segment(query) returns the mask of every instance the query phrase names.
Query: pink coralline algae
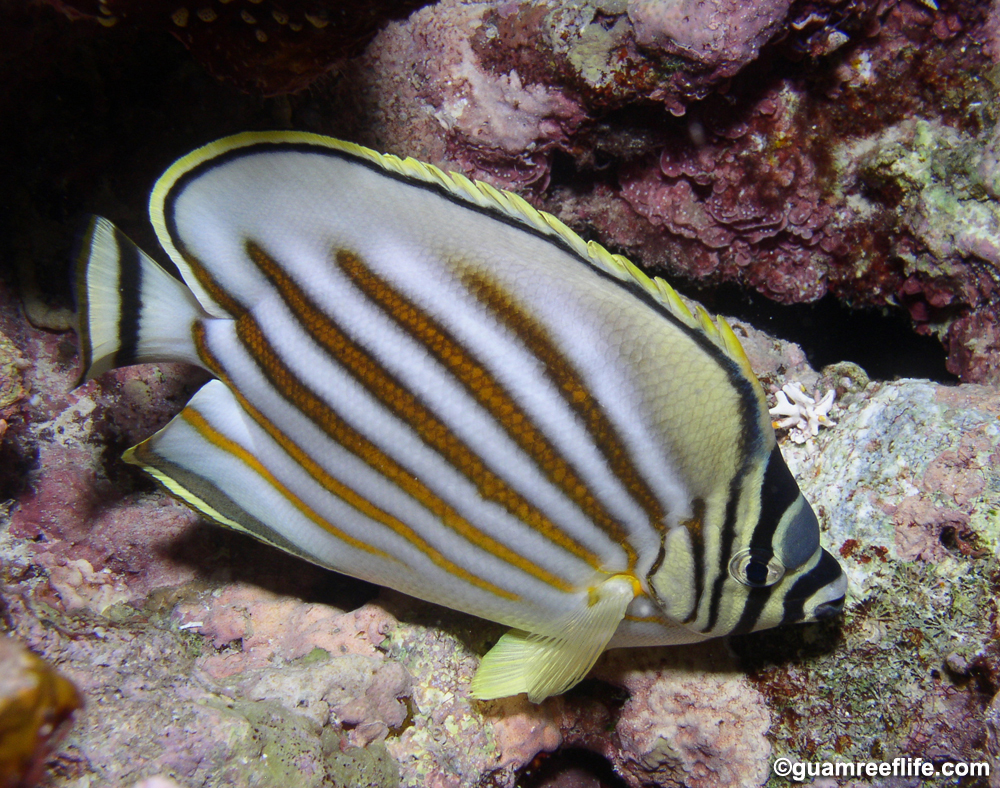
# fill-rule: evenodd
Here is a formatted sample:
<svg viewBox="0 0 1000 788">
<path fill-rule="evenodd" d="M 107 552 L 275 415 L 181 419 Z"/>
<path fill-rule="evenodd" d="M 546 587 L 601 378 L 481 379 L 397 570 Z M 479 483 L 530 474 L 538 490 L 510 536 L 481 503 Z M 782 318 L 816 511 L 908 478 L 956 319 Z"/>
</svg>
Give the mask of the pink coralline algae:
<svg viewBox="0 0 1000 788">
<path fill-rule="evenodd" d="M 606 759 L 628 785 L 754 786 L 767 779 L 768 758 L 869 760 L 876 753 L 1000 759 L 1000 663 L 996 601 L 1000 403 L 991 387 L 873 382 L 851 364 L 810 371 L 803 351 L 736 324 L 766 392 L 798 379 L 812 390 L 837 389 L 836 427 L 783 449 L 822 523 L 824 544 L 837 550 L 851 577 L 851 599 L 844 623 L 769 631 L 693 648 L 630 650 L 607 654 L 576 691 L 535 706 L 521 697 L 486 703 L 468 698 L 469 679 L 503 628 L 317 569 L 203 522 L 120 460 L 121 451 L 160 428 L 203 381 L 179 366 L 135 367 L 75 388 L 78 361 L 74 336 L 29 326 L 5 275 L 0 287 L 0 397 L 0 610 L 4 628 L 75 683 L 86 703 L 46 768 L 44 788 L 84 785 L 280 788 L 343 785 L 512 788 L 551 752 L 587 749 Z M 210 43 L 225 15 L 262 47 L 252 63 L 236 62 L 244 87 L 262 95 L 309 85 L 309 91 L 262 102 L 229 90 L 198 70 L 168 35 L 145 60 L 117 42 L 157 42 L 120 18 L 113 28 L 70 23 L 51 6 L 105 16 L 140 5 L 130 0 L 75 0 L 27 7 L 0 34 L 11 52 L 0 100 L 11 117 L 43 118 L 12 146 L 12 255 L 45 286 L 69 265 L 74 211 L 106 211 L 155 252 L 142 207 L 156 173 L 192 146 L 247 128 L 299 128 L 334 134 L 511 187 L 654 273 L 752 287 L 782 302 L 811 300 L 825 292 L 854 304 L 897 309 L 949 348 L 951 368 L 966 380 L 997 381 L 1000 148 L 991 68 L 1000 55 L 1000 14 L 985 2 L 761 1 L 542 0 L 442 0 L 387 26 L 338 78 L 316 78 L 341 59 L 282 49 L 293 15 L 275 3 L 208 2 L 146 28 Z M 310 41 L 336 33 L 316 15 Z M 23 277 L 30 314 L 45 313 Z M 223 60 L 245 43 L 212 53 Z"/>
<path fill-rule="evenodd" d="M 979 694 L 929 672 L 946 648 L 978 671 L 1000 660 L 981 652 L 990 635 L 992 553 L 997 463 L 1000 452 L 997 393 L 984 387 L 943 388 L 924 383 L 870 384 L 841 366 L 820 375 L 807 369 L 802 351 L 734 323 L 767 387 L 791 373 L 815 388 L 837 386 L 840 426 L 815 437 L 822 450 L 795 447 L 816 465 L 799 474 L 828 525 L 823 540 L 841 551 L 860 600 L 843 627 L 772 631 L 735 640 L 745 662 L 765 664 L 748 675 L 722 641 L 673 649 L 625 649 L 605 654 L 588 681 L 572 693 L 531 705 L 523 696 L 484 703 L 468 697 L 470 677 L 503 628 L 385 590 L 377 591 L 196 521 L 189 512 L 131 475 L 115 456 L 134 431 L 153 430 L 168 413 L 153 407 L 142 424 L 137 380 L 166 395 L 185 392 L 185 368 L 134 368 L 126 380 L 110 375 L 71 393 L 76 371 L 61 337 L 28 327 L 8 298 L 0 315 L 4 334 L 17 338 L 25 394 L 12 414 L 3 444 L 37 459 L 31 475 L 0 512 L 5 621 L 17 638 L 56 665 L 83 693 L 86 703 L 48 768 L 46 788 L 69 786 L 78 778 L 125 787 L 158 777 L 186 785 L 320 788 L 328 784 L 465 788 L 484 784 L 513 788 L 530 764 L 559 748 L 587 748 L 606 759 L 631 788 L 653 785 L 733 788 L 763 784 L 773 750 L 800 758 L 818 747 L 860 758 L 878 739 L 887 750 L 912 752 L 932 741 L 939 751 L 975 760 L 981 728 Z M 824 646 L 810 657 L 794 656 L 816 637 Z M 884 718 L 865 713 L 875 693 Z M 889 654 L 888 674 L 868 675 Z M 965 436 L 955 445 L 957 423 Z"/>
<path fill-rule="evenodd" d="M 705 69 L 709 74 L 702 79 L 709 84 L 733 75 L 756 58 L 760 49 L 784 26 L 792 0 L 771 0 L 764 2 L 742 2 L 738 0 L 683 0 L 667 3 L 656 0 L 634 0 L 628 3 L 628 17 L 634 27 L 636 43 L 639 47 L 681 57 Z"/>
<path fill-rule="evenodd" d="M 826 269 L 838 242 L 824 231 L 833 211 L 825 202 L 816 177 L 816 167 L 805 150 L 795 143 L 794 112 L 788 105 L 796 101 L 791 87 L 783 86 L 768 92 L 749 113 L 750 117 L 717 128 L 710 118 L 690 120 L 693 140 L 673 137 L 660 152 L 657 168 L 639 165 L 625 170 L 621 178 L 621 196 L 634 211 L 663 231 L 658 243 L 649 238 L 642 246 L 642 259 L 652 260 L 672 256 L 684 259 L 685 273 L 700 278 L 745 281 L 775 300 L 786 302 L 814 301 L 826 292 Z M 614 239 L 615 227 L 605 225 L 602 229 Z"/>
<path fill-rule="evenodd" d="M 483 17 L 493 9 L 492 4 L 445 1 L 416 12 L 405 23 L 391 24 L 379 37 L 379 43 L 348 68 L 348 77 L 336 87 L 334 102 L 352 107 L 352 111 L 330 119 L 330 131 L 362 140 L 376 148 L 409 155 L 510 188 L 540 187 L 547 185 L 553 150 L 567 144 L 586 116 L 580 102 L 558 85 L 543 84 L 516 71 L 491 71 L 473 44 L 486 25 Z"/>
<path fill-rule="evenodd" d="M 771 746 L 766 736 L 771 724 L 771 715 L 761 694 L 743 676 L 736 665 L 717 643 L 671 651 L 665 659 L 636 660 L 619 652 L 611 652 L 598 669 L 598 675 L 625 687 L 631 696 L 622 709 L 615 728 L 615 739 L 619 746 L 607 755 L 631 784 L 653 784 L 670 788 L 713 788 L 726 785 L 762 785 L 768 777 Z"/>
<path fill-rule="evenodd" d="M 916 272 L 905 260 L 933 236 L 898 211 L 891 182 L 855 177 L 865 146 L 907 119 L 926 118 L 978 142 L 984 169 L 989 169 L 993 100 L 984 74 L 992 67 L 990 42 L 995 23 L 981 4 L 961 3 L 940 11 L 916 0 L 900 3 L 678 2 L 464 2 L 445 0 L 383 30 L 337 86 L 325 86 L 303 106 L 325 131 L 424 159 L 517 190 L 576 228 L 597 231 L 599 239 L 656 271 L 705 283 L 737 282 L 782 303 L 811 302 L 829 293 L 855 306 L 908 308 L 918 329 L 939 336 L 949 353 L 949 368 L 968 382 L 998 379 L 995 265 L 969 264 L 968 256 L 989 260 L 988 241 L 927 248 L 929 263 Z M 934 312 L 930 324 L 922 318 L 925 306 Z M 352 111 L 327 112 L 330 103 Z M 981 175 L 989 201 L 989 174 Z"/>
</svg>

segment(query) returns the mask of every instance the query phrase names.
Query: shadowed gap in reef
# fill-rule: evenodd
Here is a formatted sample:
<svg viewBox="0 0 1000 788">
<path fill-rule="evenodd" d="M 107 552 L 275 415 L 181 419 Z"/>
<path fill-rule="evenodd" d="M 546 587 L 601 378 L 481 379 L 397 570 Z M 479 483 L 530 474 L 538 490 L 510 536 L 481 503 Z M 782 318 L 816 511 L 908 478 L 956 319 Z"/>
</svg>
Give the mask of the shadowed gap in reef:
<svg viewBox="0 0 1000 788">
<path fill-rule="evenodd" d="M 829 295 L 813 303 L 783 305 L 756 293 L 749 293 L 731 284 L 708 290 L 677 287 L 686 295 L 698 300 L 712 313 L 735 317 L 773 336 L 800 345 L 812 366 L 818 370 L 827 365 L 843 361 L 855 362 L 874 380 L 892 380 L 900 378 L 921 378 L 954 385 L 959 379 L 946 370 L 946 352 L 938 338 L 916 334 L 906 314 L 885 308 L 851 309 Z"/>
<path fill-rule="evenodd" d="M 542 753 L 522 771 L 516 784 L 517 788 L 627 788 L 627 783 L 615 773 L 609 761 L 597 753 L 584 749 L 570 747 L 560 749 L 551 754 Z"/>
</svg>

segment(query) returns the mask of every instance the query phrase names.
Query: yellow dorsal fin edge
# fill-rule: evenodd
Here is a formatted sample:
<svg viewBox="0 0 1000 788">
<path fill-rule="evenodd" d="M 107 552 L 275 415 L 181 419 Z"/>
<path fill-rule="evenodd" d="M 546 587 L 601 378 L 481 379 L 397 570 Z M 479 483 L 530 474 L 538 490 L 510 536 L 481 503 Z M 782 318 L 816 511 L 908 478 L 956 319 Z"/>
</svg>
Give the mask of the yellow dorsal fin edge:
<svg viewBox="0 0 1000 788">
<path fill-rule="evenodd" d="M 305 144 L 337 150 L 377 166 L 388 172 L 440 187 L 477 206 L 502 213 L 523 223 L 541 233 L 558 238 L 591 264 L 623 281 L 629 281 L 638 285 L 690 328 L 699 328 L 721 349 L 736 362 L 758 389 L 759 385 L 740 342 L 722 318 L 716 321 L 700 306 L 694 316 L 673 288 L 659 277 L 650 278 L 625 257 L 612 253 L 594 241 L 587 242 L 555 216 L 535 208 L 518 195 L 414 159 L 379 153 L 363 146 L 308 132 L 290 131 L 246 132 L 221 139 L 203 146 L 175 162 L 157 182 L 150 197 L 150 215 L 161 244 L 174 260 L 179 258 L 165 227 L 163 207 L 166 196 L 181 177 L 194 168 L 229 151 L 261 144 Z"/>
</svg>

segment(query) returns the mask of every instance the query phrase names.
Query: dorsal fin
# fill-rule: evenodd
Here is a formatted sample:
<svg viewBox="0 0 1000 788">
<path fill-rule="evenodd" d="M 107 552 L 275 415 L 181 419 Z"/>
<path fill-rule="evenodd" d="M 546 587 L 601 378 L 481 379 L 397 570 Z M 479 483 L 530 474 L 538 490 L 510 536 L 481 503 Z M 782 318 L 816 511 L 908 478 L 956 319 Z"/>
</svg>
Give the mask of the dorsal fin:
<svg viewBox="0 0 1000 788">
<path fill-rule="evenodd" d="M 723 318 L 714 319 L 700 306 L 694 315 L 670 285 L 659 277 L 649 277 L 624 256 L 612 253 L 594 241 L 586 241 L 555 216 L 535 208 L 518 195 L 469 178 L 459 173 L 446 172 L 431 164 L 390 154 L 382 154 L 360 145 L 308 132 L 276 131 L 272 132 L 247 132 L 220 139 L 194 151 L 175 162 L 156 183 L 150 199 L 150 214 L 160 242 L 173 259 L 179 262 L 180 256 L 171 239 L 164 222 L 164 202 L 171 189 L 186 173 L 206 162 L 240 148 L 271 144 L 289 144 L 310 145 L 335 150 L 374 165 L 390 173 L 441 188 L 454 196 L 486 210 L 493 211 L 524 224 L 541 234 L 557 239 L 596 268 L 624 281 L 637 285 L 686 325 L 700 331 L 734 361 L 753 384 L 762 403 L 764 394 L 739 341 Z"/>
</svg>

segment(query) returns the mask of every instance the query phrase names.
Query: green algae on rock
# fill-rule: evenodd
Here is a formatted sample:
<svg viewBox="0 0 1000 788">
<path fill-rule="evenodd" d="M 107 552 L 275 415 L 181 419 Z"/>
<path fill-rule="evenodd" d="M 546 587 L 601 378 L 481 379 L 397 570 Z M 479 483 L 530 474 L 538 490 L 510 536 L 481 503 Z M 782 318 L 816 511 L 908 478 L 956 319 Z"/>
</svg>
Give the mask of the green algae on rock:
<svg viewBox="0 0 1000 788">
<path fill-rule="evenodd" d="M 5 411 L 25 396 L 27 392 L 22 382 L 22 369 L 27 365 L 14 344 L 4 335 L 0 332 L 0 417 L 4 417 Z"/>
<path fill-rule="evenodd" d="M 791 464 L 829 526 L 828 537 L 838 550 L 851 581 L 851 600 L 842 629 L 817 625 L 800 638 L 786 632 L 767 643 L 753 635 L 733 642 L 777 716 L 771 732 L 776 754 L 794 758 L 860 760 L 911 755 L 943 760 L 983 760 L 984 711 L 998 685 L 1000 662 L 996 631 L 997 551 L 1000 546 L 1000 396 L 993 388 L 973 386 L 950 388 L 907 379 L 896 383 L 872 383 L 840 412 L 838 429 L 820 434 L 811 445 L 785 448 Z"/>
<path fill-rule="evenodd" d="M 843 184 L 862 184 L 863 191 L 848 202 L 861 218 L 886 208 L 894 218 L 896 239 L 890 252 L 900 261 L 903 280 L 896 297 L 908 311 L 920 331 L 937 335 L 949 350 L 948 370 L 972 382 L 1000 382 L 1000 329 L 996 318 L 1000 297 L 1000 203 L 997 197 L 998 172 L 992 135 L 976 136 L 936 121 L 911 118 L 869 137 L 841 147 L 836 155 L 844 172 Z"/>
</svg>

